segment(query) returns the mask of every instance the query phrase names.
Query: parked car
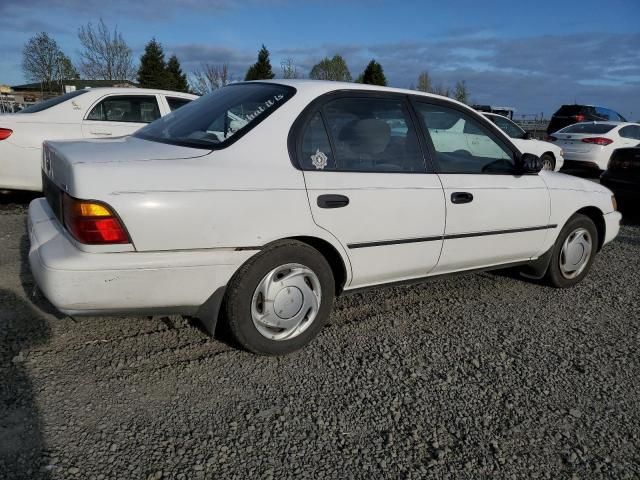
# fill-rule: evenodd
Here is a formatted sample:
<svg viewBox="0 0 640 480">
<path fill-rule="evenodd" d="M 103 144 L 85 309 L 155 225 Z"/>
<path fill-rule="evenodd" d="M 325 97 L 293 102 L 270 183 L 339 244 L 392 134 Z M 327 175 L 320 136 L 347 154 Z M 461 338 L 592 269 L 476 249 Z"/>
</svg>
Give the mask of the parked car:
<svg viewBox="0 0 640 480">
<path fill-rule="evenodd" d="M 608 168 L 602 175 L 600 180 L 601 184 L 606 186 L 613 191 L 619 204 L 624 207 L 640 207 L 640 146 L 635 148 L 623 148 L 615 150 L 612 155 Z"/>
<path fill-rule="evenodd" d="M 576 104 L 572 105 L 562 105 L 553 115 L 547 128 L 547 134 L 551 134 L 567 126 L 582 122 L 601 121 L 626 122 L 627 120 L 620 114 L 612 110 L 607 108 L 588 105 L 581 105 Z"/>
<path fill-rule="evenodd" d="M 208 95 L 126 137 L 101 141 L 44 142 L 45 198 L 34 200 L 29 206 L 30 265 L 38 285 L 55 307 L 69 315 L 156 312 L 195 315 L 213 333 L 219 317 L 242 347 L 261 354 L 283 354 L 311 342 L 329 318 L 335 294 L 399 282 L 412 282 L 458 272 L 515 267 L 556 287 L 572 287 L 585 277 L 598 250 L 618 234 L 620 217 L 609 190 L 593 182 L 553 172 L 541 172 L 540 158 L 523 153 L 489 120 L 460 102 L 414 91 L 350 83 L 282 80 L 233 84 Z"/>
<path fill-rule="evenodd" d="M 633 123 L 607 122 L 584 122 L 563 128 L 547 139 L 563 149 L 566 169 L 589 171 L 599 174 L 606 169 L 612 154 L 616 148 L 635 146 L 640 142 L 640 124 Z"/>
<path fill-rule="evenodd" d="M 0 115 L 0 189 L 42 191 L 41 166 L 42 142 L 47 139 L 52 140 L 85 138 L 106 138 L 127 135 L 196 98 L 198 96 L 177 92 L 132 88 L 97 88 L 77 90 L 33 105 L 15 114 Z"/>
<path fill-rule="evenodd" d="M 563 150 L 559 147 L 549 142 L 533 139 L 529 134 L 513 121 L 501 115 L 493 113 L 482 113 L 499 127 L 504 133 L 510 137 L 512 142 L 516 145 L 521 152 L 533 154 L 540 157 L 543 163 L 543 169 L 559 171 L 564 162 L 563 154 Z"/>
</svg>

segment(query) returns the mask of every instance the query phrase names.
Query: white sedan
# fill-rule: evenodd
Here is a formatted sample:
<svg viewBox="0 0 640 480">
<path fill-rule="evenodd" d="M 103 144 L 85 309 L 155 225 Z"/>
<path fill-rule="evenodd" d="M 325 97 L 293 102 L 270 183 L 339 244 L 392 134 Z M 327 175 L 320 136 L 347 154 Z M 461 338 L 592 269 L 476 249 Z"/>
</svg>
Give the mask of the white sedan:
<svg viewBox="0 0 640 480">
<path fill-rule="evenodd" d="M 504 116 L 492 113 L 483 113 L 483 114 L 499 127 L 523 153 L 530 153 L 538 156 L 542 159 L 543 165 L 543 169 L 559 171 L 562 167 L 564 163 L 563 150 L 552 143 L 531 138 L 527 132 L 514 122 Z"/>
<path fill-rule="evenodd" d="M 612 153 L 619 148 L 640 146 L 640 123 L 598 121 L 577 123 L 566 127 L 554 133 L 548 138 L 565 151 L 565 168 L 570 169 L 594 171 L 598 174 L 607 169 Z"/>
<path fill-rule="evenodd" d="M 219 319 L 225 322 L 237 341 L 248 350 L 263 354 L 283 354 L 304 346 L 316 336 L 329 317 L 335 294 L 399 282 L 409 282 L 460 272 L 514 267 L 555 287 L 571 287 L 585 278 L 598 251 L 618 234 L 620 217 L 609 189 L 589 181 L 542 169 L 540 158 L 522 152 L 486 118 L 455 100 L 414 91 L 348 83 L 283 80 L 232 84 L 214 92 L 145 127 L 132 136 L 102 141 L 45 142 L 43 160 L 46 198 L 34 200 L 29 207 L 30 263 L 34 277 L 47 298 L 61 311 L 71 315 L 162 312 L 197 316 L 212 334 Z"/>
<path fill-rule="evenodd" d="M 42 191 L 41 169 L 42 145 L 43 140 L 55 140 L 85 138 L 107 138 L 132 134 L 141 127 L 163 116 L 198 97 L 187 93 L 134 88 L 97 88 L 77 90 L 33 105 L 15 114 L 0 115 L 0 189 Z"/>
</svg>

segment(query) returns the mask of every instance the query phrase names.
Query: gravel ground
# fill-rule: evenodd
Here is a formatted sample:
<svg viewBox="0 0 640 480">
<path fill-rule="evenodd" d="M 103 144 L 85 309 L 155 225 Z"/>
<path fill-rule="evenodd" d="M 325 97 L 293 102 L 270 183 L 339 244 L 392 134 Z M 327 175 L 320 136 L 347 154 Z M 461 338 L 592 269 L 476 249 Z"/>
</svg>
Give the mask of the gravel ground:
<svg viewBox="0 0 640 480">
<path fill-rule="evenodd" d="M 26 261 L 25 198 L 0 204 L 0 479 L 317 478 L 640 478 L 640 327 L 640 221 L 627 222 L 617 240 L 603 250 L 587 280 L 572 290 L 555 290 L 500 274 L 461 276 L 417 286 L 385 289 L 338 299 L 329 325 L 314 343 L 302 351 L 280 358 L 257 357 L 206 336 L 196 325 L 184 319 L 134 317 L 70 319 L 56 314 L 35 289 Z"/>
</svg>

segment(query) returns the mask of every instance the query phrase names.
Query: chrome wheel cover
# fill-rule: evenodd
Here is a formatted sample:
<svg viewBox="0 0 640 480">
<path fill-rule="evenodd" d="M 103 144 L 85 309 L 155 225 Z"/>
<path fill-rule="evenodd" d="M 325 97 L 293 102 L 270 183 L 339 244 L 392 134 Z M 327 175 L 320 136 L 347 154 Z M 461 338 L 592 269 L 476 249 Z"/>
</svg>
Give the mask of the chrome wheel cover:
<svg viewBox="0 0 640 480">
<path fill-rule="evenodd" d="M 591 256 L 593 245 L 591 234 L 585 228 L 578 228 L 569 234 L 564 241 L 559 258 L 559 265 L 561 274 L 568 279 L 572 279 L 577 277 L 583 272 L 587 265 Z"/>
<path fill-rule="evenodd" d="M 251 315 L 254 326 L 261 335 L 269 339 L 279 341 L 292 339 L 306 331 L 316 318 L 320 307 L 322 296 L 320 282 L 316 274 L 310 269 L 304 265 L 292 263 L 280 266 L 270 271 L 259 283 L 254 292 L 251 303 Z"/>
<path fill-rule="evenodd" d="M 550 157 L 546 156 L 543 156 L 542 161 L 543 165 L 542 169 L 551 171 L 555 169 L 554 168 L 553 162 Z"/>
</svg>

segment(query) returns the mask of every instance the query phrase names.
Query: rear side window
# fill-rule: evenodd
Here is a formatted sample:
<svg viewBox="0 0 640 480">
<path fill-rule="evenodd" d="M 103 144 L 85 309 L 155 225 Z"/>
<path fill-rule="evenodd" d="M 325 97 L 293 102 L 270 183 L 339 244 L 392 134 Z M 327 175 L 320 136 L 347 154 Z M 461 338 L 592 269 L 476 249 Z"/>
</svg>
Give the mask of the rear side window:
<svg viewBox="0 0 640 480">
<path fill-rule="evenodd" d="M 640 140 L 640 126 L 630 125 L 620 129 L 619 133 L 621 137 Z"/>
<path fill-rule="evenodd" d="M 341 171 L 350 171 L 388 173 L 422 173 L 426 171 L 417 136 L 405 100 L 365 97 L 336 99 L 323 106 L 321 115 L 316 114 L 308 124 L 303 134 L 301 167 L 310 170 L 334 168 Z M 325 124 L 328 131 L 323 134 L 331 137 L 330 146 L 334 149 L 313 151 L 314 144 L 312 138 L 324 138 L 321 132 Z M 325 164 L 322 155 L 327 155 L 326 167 L 319 166 Z"/>
<path fill-rule="evenodd" d="M 300 167 L 305 170 L 335 170 L 335 161 L 328 137 L 321 114 L 317 112 L 308 124 L 303 134 L 300 163 Z"/>
<path fill-rule="evenodd" d="M 166 97 L 167 102 L 171 111 L 173 111 L 187 104 L 192 101 L 190 99 L 174 97 Z"/>
<path fill-rule="evenodd" d="M 149 123 L 161 117 L 155 96 L 111 96 L 103 100 L 94 107 L 87 117 L 87 120 L 121 122 L 144 123 Z"/>
<path fill-rule="evenodd" d="M 276 110 L 295 94 L 295 88 L 282 85 L 256 82 L 229 85 L 191 102 L 175 111 L 138 131 L 134 136 L 149 140 L 210 150 L 223 148 L 249 131 Z"/>
<path fill-rule="evenodd" d="M 67 101 L 72 99 L 87 92 L 87 90 L 75 90 L 77 91 L 70 92 L 51 99 L 40 102 L 25 108 L 16 113 L 33 113 L 43 111 Z"/>
<path fill-rule="evenodd" d="M 612 124 L 609 124 L 582 122 L 561 129 L 558 133 L 565 133 L 588 134 L 603 134 L 609 132 L 616 126 Z"/>
</svg>

